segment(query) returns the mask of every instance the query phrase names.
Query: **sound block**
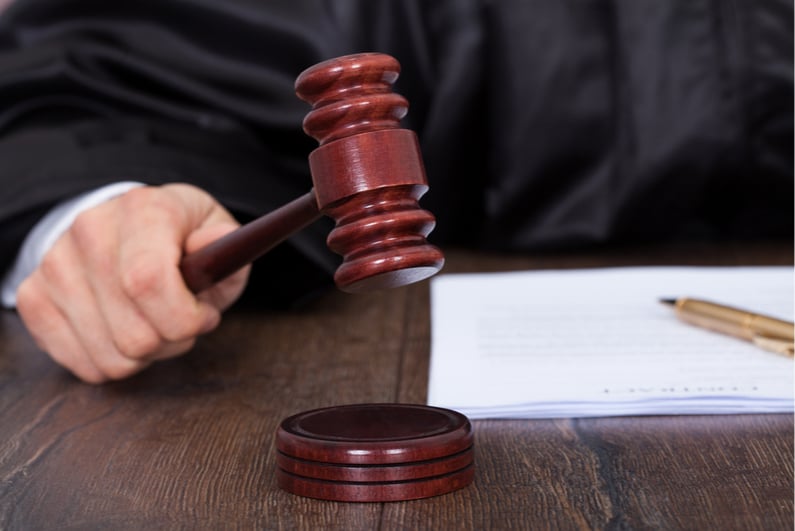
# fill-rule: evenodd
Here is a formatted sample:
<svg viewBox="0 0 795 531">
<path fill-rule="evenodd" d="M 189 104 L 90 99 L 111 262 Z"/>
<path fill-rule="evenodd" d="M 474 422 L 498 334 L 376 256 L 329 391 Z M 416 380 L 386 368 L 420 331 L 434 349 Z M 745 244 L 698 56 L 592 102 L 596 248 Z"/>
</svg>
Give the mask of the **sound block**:
<svg viewBox="0 0 795 531">
<path fill-rule="evenodd" d="M 307 411 L 287 418 L 281 423 L 276 436 L 278 485 L 285 490 L 298 495 L 337 501 L 398 501 L 434 496 L 462 488 L 471 483 L 474 473 L 473 434 L 471 424 L 465 416 L 452 410 L 413 404 L 355 404 Z"/>
</svg>

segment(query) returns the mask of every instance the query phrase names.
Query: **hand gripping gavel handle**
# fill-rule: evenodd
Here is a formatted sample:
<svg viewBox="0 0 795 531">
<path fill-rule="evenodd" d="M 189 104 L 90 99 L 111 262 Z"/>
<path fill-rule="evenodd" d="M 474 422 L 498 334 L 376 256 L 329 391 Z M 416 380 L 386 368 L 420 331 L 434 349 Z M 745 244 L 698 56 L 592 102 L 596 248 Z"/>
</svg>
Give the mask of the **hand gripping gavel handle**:
<svg viewBox="0 0 795 531">
<path fill-rule="evenodd" d="M 261 217 L 256 219 L 197 251 L 182 257 L 179 268 L 187 286 L 193 293 L 198 293 L 210 287 L 266 253 L 287 238 L 321 217 L 313 190 Z"/>
</svg>

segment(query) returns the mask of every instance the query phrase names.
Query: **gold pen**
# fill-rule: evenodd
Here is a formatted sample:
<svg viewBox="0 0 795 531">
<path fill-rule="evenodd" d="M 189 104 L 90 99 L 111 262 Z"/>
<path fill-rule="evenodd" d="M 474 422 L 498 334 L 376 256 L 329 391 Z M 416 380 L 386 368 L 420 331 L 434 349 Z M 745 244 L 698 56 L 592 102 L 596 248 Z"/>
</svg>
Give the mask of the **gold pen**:
<svg viewBox="0 0 795 531">
<path fill-rule="evenodd" d="M 677 299 L 661 299 L 660 302 L 674 307 L 677 315 L 680 319 L 694 325 L 747 340 L 766 350 L 791 356 L 795 353 L 794 342 L 795 326 L 790 322 L 740 309 L 702 300 L 686 298 Z"/>
</svg>

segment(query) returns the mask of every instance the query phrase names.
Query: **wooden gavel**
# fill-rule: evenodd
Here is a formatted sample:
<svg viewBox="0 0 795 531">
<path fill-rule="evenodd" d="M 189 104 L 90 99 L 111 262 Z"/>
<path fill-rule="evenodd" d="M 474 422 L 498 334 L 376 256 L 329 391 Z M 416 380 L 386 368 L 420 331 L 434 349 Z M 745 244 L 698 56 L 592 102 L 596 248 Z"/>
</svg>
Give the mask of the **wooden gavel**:
<svg viewBox="0 0 795 531">
<path fill-rule="evenodd" d="M 417 139 L 413 131 L 400 128 L 399 122 L 408 110 L 406 98 L 392 92 L 392 86 L 401 71 L 398 61 L 385 54 L 366 53 L 346 56 L 319 63 L 300 74 L 295 85 L 298 97 L 314 106 L 303 122 L 304 131 L 319 142 L 319 147 L 310 154 L 309 161 L 314 187 L 311 191 L 183 258 L 179 267 L 187 285 L 195 294 L 220 281 L 267 252 L 288 237 L 326 214 L 337 222 L 326 241 L 330 249 L 344 257 L 334 276 L 335 283 L 343 291 L 356 292 L 401 286 L 428 278 L 440 270 L 445 262 L 442 252 L 425 239 L 435 225 L 433 214 L 418 207 L 418 199 L 429 189 Z"/>
</svg>

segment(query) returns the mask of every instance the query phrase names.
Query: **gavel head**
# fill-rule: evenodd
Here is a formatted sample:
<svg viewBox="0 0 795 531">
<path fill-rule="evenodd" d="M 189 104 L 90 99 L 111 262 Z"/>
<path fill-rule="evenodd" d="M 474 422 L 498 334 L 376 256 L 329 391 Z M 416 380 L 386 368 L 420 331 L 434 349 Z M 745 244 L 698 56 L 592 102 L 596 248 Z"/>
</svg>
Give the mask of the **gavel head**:
<svg viewBox="0 0 795 531">
<path fill-rule="evenodd" d="M 355 292 L 400 286 L 428 278 L 440 270 L 445 262 L 441 251 L 427 242 L 426 238 L 435 225 L 433 214 L 419 208 L 418 199 L 429 189 L 416 136 L 412 131 L 400 128 L 399 122 L 407 112 L 408 104 L 405 98 L 391 91 L 400 71 L 400 64 L 393 58 L 385 54 L 367 53 L 341 57 L 318 64 L 304 71 L 296 80 L 296 94 L 314 107 L 304 119 L 304 130 L 321 144 L 308 158 L 319 210 L 336 221 L 336 226 L 329 235 L 327 242 L 330 248 L 344 258 L 335 275 L 336 285 L 344 291 Z"/>
</svg>

